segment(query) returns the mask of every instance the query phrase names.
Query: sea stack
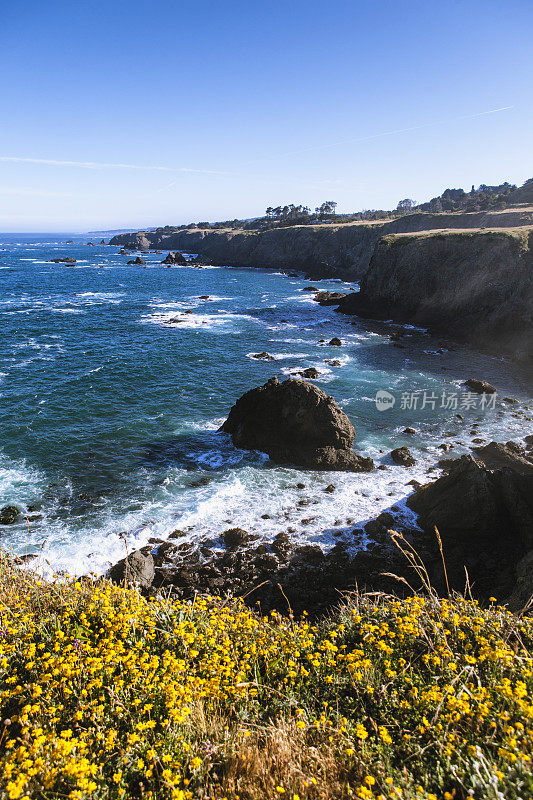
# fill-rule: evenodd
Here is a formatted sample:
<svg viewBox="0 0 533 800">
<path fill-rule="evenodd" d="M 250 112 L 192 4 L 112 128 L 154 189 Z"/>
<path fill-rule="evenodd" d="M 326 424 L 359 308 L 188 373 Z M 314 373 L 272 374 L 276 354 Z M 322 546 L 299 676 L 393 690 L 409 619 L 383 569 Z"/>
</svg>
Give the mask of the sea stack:
<svg viewBox="0 0 533 800">
<path fill-rule="evenodd" d="M 355 430 L 345 413 L 339 408 L 334 399 L 306 381 L 290 379 L 280 383 L 277 378 L 271 378 L 267 383 L 244 394 L 231 409 L 228 417 L 220 430 L 230 434 L 234 445 L 240 448 L 265 452 L 277 463 L 318 470 L 344 470 L 357 472 L 373 470 L 373 459 L 359 456 L 351 449 L 355 436 Z"/>
</svg>

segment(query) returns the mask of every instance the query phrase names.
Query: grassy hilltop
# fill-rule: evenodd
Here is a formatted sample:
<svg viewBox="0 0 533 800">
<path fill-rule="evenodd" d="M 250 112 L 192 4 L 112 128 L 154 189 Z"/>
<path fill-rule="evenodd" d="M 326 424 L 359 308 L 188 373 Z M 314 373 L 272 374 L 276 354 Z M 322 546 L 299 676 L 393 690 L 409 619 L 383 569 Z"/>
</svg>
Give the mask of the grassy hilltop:
<svg viewBox="0 0 533 800">
<path fill-rule="evenodd" d="M 352 595 L 332 617 L 316 624 L 277 615 L 258 617 L 238 601 L 203 598 L 187 605 L 164 597 L 146 600 L 136 590 L 90 580 L 43 583 L 36 576 L 13 568 L 4 559 L 0 581 L 0 697 L 2 726 L 0 740 L 1 799 L 202 798 L 253 800 L 260 798 L 320 799 L 331 798 L 456 800 L 533 797 L 533 619 L 520 619 L 498 606 L 481 609 L 477 603 L 463 598 L 437 599 L 432 593 L 403 600 L 386 597 Z"/>
</svg>

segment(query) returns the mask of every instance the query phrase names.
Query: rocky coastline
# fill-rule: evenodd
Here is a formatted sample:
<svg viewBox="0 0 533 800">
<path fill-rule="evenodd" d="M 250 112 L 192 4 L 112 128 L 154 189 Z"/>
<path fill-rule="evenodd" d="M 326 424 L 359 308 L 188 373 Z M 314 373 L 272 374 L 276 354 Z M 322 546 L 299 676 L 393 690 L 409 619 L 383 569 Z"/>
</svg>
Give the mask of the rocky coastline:
<svg viewBox="0 0 533 800">
<path fill-rule="evenodd" d="M 360 291 L 340 299 L 337 308 L 341 312 L 366 318 L 389 319 L 424 327 L 491 352 L 504 352 L 524 361 L 533 359 L 533 231 L 516 229 L 511 231 L 487 231 L 435 232 L 412 235 L 405 234 L 385 236 L 377 243 L 367 271 L 360 284 Z"/>
<path fill-rule="evenodd" d="M 322 305 L 337 305 L 340 312 L 367 318 L 387 319 L 427 327 L 436 332 L 492 352 L 500 352 L 521 360 L 533 360 L 533 209 L 525 208 L 506 211 L 438 214 L 416 213 L 383 223 L 350 223 L 342 225 L 298 226 L 260 231 L 186 230 L 173 233 L 141 232 L 116 236 L 109 244 L 136 251 L 168 249 L 167 265 L 178 264 L 174 251 L 198 254 L 195 263 L 301 271 L 313 279 L 332 278 L 361 282 L 361 290 L 344 297 L 335 295 L 316 297 Z"/>
<path fill-rule="evenodd" d="M 414 491 L 407 499 L 407 506 L 417 514 L 417 525 L 399 524 L 394 513 L 384 512 L 361 527 L 355 527 L 327 553 L 316 545 L 296 546 L 287 530 L 275 533 L 270 543 L 257 544 L 255 536 L 240 528 L 228 528 L 222 536 L 221 549 L 215 551 L 205 545 L 182 541 L 187 533 L 177 529 L 165 540 L 155 540 L 114 565 L 108 575 L 113 581 L 135 583 L 146 595 L 165 590 L 182 599 L 192 599 L 197 593 L 242 597 L 247 604 L 264 612 L 323 614 L 338 604 L 343 593 L 360 589 L 403 596 L 430 586 L 440 594 L 469 591 L 483 603 L 493 596 L 519 612 L 533 594 L 533 435 L 521 442 L 495 443 L 476 448 L 476 454 L 438 462 L 443 475 L 424 485 L 412 482 Z M 326 468 L 354 471 L 375 469 L 371 459 L 364 459 L 352 452 L 353 427 L 332 398 L 302 380 L 271 381 L 247 393 L 235 404 L 220 431 L 231 435 L 237 447 L 266 450 L 274 462 L 298 464 L 315 469 L 322 467 L 322 454 L 313 446 L 328 441 L 332 460 Z M 415 462 L 406 446 L 390 453 L 394 461 L 409 469 Z M 335 484 L 323 487 L 335 503 Z M 303 505 L 314 502 L 304 496 Z M 306 486 L 299 483 L 303 496 Z"/>
<path fill-rule="evenodd" d="M 429 583 L 439 592 L 470 590 L 482 602 L 492 595 L 519 611 L 533 593 L 533 437 L 526 432 L 522 442 L 495 443 L 475 450 L 475 454 L 439 462 L 443 475 L 424 486 L 413 481 L 414 492 L 405 502 L 417 514 L 417 526 L 399 525 L 394 513 L 385 512 L 357 528 L 328 552 L 315 545 L 300 546 L 291 540 L 290 530 L 272 531 L 272 542 L 255 544 L 253 534 L 239 528 L 227 528 L 220 550 L 182 540 L 187 534 L 177 529 L 165 540 L 154 540 L 115 564 L 108 573 L 111 580 L 134 582 L 146 595 L 163 590 L 187 599 L 198 593 L 240 596 L 261 609 L 322 614 L 338 602 L 342 592 L 360 589 L 404 595 Z M 319 234 L 339 241 L 351 236 L 372 238 L 371 252 L 359 293 L 322 292 L 310 286 L 319 305 L 335 306 L 339 312 L 377 319 L 393 319 L 425 326 L 493 350 L 505 350 L 525 360 L 532 357 L 532 258 L 533 234 L 524 218 L 522 228 L 513 230 L 465 230 L 383 234 L 384 225 L 348 226 L 330 227 Z M 315 470 L 366 472 L 376 468 L 371 459 L 351 450 L 356 434 L 350 421 L 331 398 L 304 380 L 288 380 L 280 383 L 274 378 L 238 399 L 221 429 L 237 447 L 266 452 L 274 463 Z M 110 244 L 140 252 L 156 247 L 170 250 L 161 263 L 169 267 L 191 264 L 179 251 L 200 253 L 195 264 L 220 260 L 209 248 L 221 234 L 205 231 L 174 234 L 164 240 L 144 233 L 119 235 Z M 329 278 L 339 270 L 347 277 L 340 263 L 310 262 L 302 255 L 306 273 L 326 271 Z M 416 462 L 406 446 L 391 451 L 391 460 L 407 469 Z M 257 266 L 276 267 L 276 259 L 285 260 L 285 250 L 271 258 L 266 239 Z M 11 524 L 17 520 L 17 508 L 10 506 L 0 510 L 0 524 Z M 419 218 L 436 215 L 414 215 L 394 221 L 403 225 L 434 224 Z M 308 230 L 270 231 L 283 237 L 315 235 Z M 495 392 L 484 381 L 470 381 L 472 391 Z M 334 502 L 336 486 L 332 483 L 324 486 Z M 147 266 L 139 254 L 127 263 Z M 263 360 L 272 358 L 265 351 L 252 357 Z M 254 234 L 229 234 L 227 241 Z M 366 260 L 359 252 L 358 269 Z M 302 506 L 314 500 L 302 497 Z M 349 258 L 353 273 L 353 250 Z"/>
<path fill-rule="evenodd" d="M 206 263 L 223 264 L 227 266 L 301 270 L 313 278 L 339 277 L 349 281 L 360 279 L 368 269 L 376 244 L 384 235 L 441 230 L 476 230 L 527 227 L 533 227 L 533 209 L 514 208 L 496 212 L 446 213 L 421 213 L 409 214 L 387 222 L 356 223 L 298 226 L 259 231 L 192 229 L 169 233 L 164 231 L 145 231 L 116 235 L 108 244 L 131 250 L 164 250 L 198 254 Z"/>
<path fill-rule="evenodd" d="M 357 589 L 403 596 L 430 586 L 442 596 L 450 591 L 469 592 L 483 603 L 494 597 L 519 612 L 527 605 L 533 593 L 533 453 L 520 444 L 504 445 L 492 443 L 491 448 L 505 454 L 506 466 L 491 468 L 480 458 L 467 455 L 449 462 L 441 478 L 415 489 L 407 504 L 418 513 L 419 527 L 399 527 L 392 513 L 384 512 L 361 528 L 352 529 L 351 542 L 339 541 L 327 554 L 317 545 L 296 546 L 286 531 L 275 533 L 270 544 L 254 544 L 254 536 L 239 528 L 229 528 L 223 535 L 223 549 L 217 553 L 204 546 L 179 541 L 187 534 L 176 529 L 166 541 L 156 540 L 114 565 L 108 575 L 116 582 L 133 582 L 147 595 L 163 590 L 185 600 L 200 594 L 241 596 L 246 603 L 265 612 L 275 609 L 282 612 L 323 614 L 337 605 L 343 594 Z M 334 503 L 334 484 L 324 488 L 331 492 Z M 529 467 L 526 475 L 522 470 L 525 462 Z"/>
</svg>

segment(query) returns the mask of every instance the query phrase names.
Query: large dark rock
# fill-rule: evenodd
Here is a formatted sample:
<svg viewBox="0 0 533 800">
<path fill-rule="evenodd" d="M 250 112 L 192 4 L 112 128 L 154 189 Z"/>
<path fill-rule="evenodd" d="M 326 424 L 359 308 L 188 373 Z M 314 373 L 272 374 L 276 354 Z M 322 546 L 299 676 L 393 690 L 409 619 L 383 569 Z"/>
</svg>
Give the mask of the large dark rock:
<svg viewBox="0 0 533 800">
<path fill-rule="evenodd" d="M 48 263 L 58 263 L 75 264 L 77 260 L 70 257 L 67 257 L 63 258 L 56 258 L 50 259 Z"/>
<path fill-rule="evenodd" d="M 331 397 L 316 387 L 304 381 L 290 379 L 280 383 L 275 377 L 262 386 L 251 390 L 241 397 L 232 408 L 226 421 L 220 430 L 230 434 L 235 447 L 258 450 L 267 453 L 277 463 L 290 463 L 304 468 L 332 470 L 370 471 L 373 467 L 372 459 L 362 457 L 350 450 L 356 433 L 348 418 Z"/>
<path fill-rule="evenodd" d="M 409 467 L 415 465 L 416 461 L 406 446 L 402 446 L 391 451 L 391 457 L 394 463 L 405 467 Z"/>
<path fill-rule="evenodd" d="M 237 547 L 245 543 L 250 538 L 248 533 L 244 530 L 240 528 L 232 528 L 225 531 L 222 536 L 224 542 L 226 546 L 232 548 Z"/>
<path fill-rule="evenodd" d="M 134 259 L 128 261 L 127 264 L 130 265 L 146 265 L 146 261 L 139 256 Z"/>
<path fill-rule="evenodd" d="M 486 445 L 474 448 L 473 449 L 479 459 L 483 461 L 486 466 L 491 469 L 500 468 L 510 468 L 523 475 L 533 475 L 533 458 L 526 454 L 525 449 L 521 450 L 519 446 L 512 442 L 505 444 L 493 441 Z"/>
<path fill-rule="evenodd" d="M 476 596 L 488 596 L 493 594 L 501 598 L 513 590 L 516 580 L 516 567 L 518 562 L 533 546 L 533 475 L 526 475 L 509 468 L 491 470 L 471 456 L 464 456 L 448 464 L 447 473 L 434 482 L 421 488 L 407 500 L 408 506 L 420 515 L 420 522 L 431 540 L 436 525 L 441 537 L 448 575 L 453 587 L 463 591 L 467 574 Z M 436 575 L 441 587 L 443 575 L 439 568 Z"/>
</svg>

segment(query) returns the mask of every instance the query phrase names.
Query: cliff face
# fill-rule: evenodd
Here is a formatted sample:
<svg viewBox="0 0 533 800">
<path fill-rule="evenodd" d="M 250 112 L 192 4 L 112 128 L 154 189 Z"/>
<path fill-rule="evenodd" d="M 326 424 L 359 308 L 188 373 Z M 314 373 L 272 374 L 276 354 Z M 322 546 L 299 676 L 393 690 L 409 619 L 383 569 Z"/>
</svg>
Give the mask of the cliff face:
<svg viewBox="0 0 533 800">
<path fill-rule="evenodd" d="M 175 250 L 199 254 L 202 258 L 221 265 L 303 270 L 311 277 L 341 277 L 347 280 L 359 280 L 367 270 L 376 244 L 381 237 L 390 234 L 449 228 L 503 227 L 533 225 L 533 211 L 513 211 L 454 214 L 412 214 L 384 223 L 353 223 L 341 225 L 302 226 L 274 229 L 262 232 L 246 231 L 219 231 L 194 229 L 168 234 L 149 232 L 118 235 L 109 244 L 144 250 L 150 249 Z"/>
<path fill-rule="evenodd" d="M 387 235 L 377 243 L 367 272 L 362 280 L 360 292 L 346 297 L 339 306 L 339 311 L 366 317 L 403 321 L 440 331 L 453 338 L 467 340 L 484 349 L 507 352 L 522 358 L 533 358 L 533 230 L 479 231 L 437 232 L 415 235 Z"/>
</svg>

